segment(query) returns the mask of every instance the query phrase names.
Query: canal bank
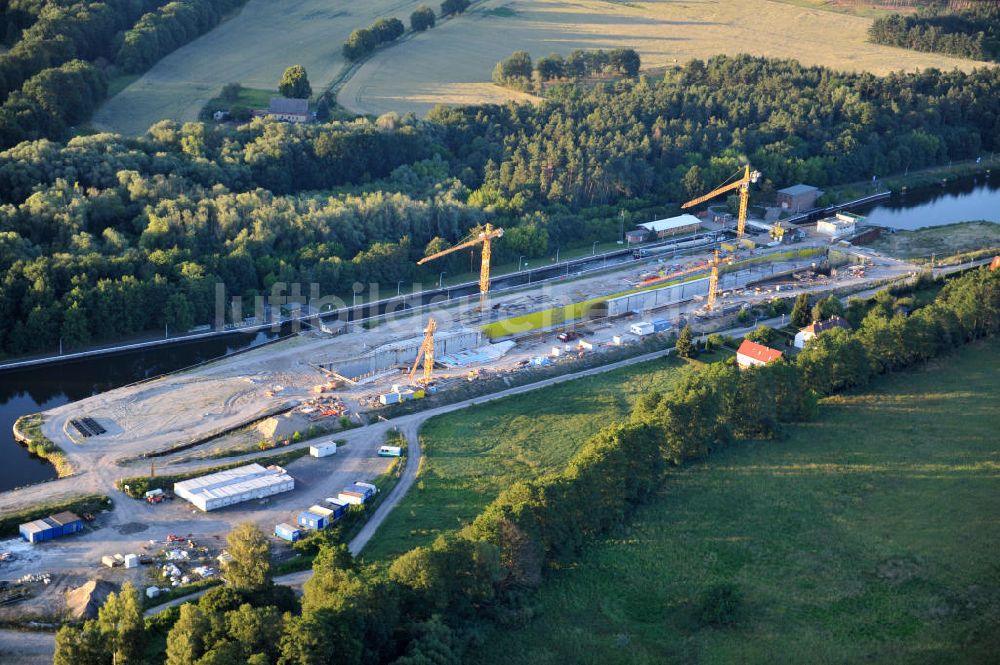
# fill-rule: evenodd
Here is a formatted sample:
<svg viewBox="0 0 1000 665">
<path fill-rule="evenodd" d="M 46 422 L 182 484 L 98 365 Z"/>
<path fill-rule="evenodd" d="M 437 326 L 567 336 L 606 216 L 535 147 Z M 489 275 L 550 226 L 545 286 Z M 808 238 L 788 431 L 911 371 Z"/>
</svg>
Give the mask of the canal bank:
<svg viewBox="0 0 1000 665">
<path fill-rule="evenodd" d="M 37 368 L 5 371 L 0 376 L 0 492 L 56 478 L 56 469 L 47 461 L 32 454 L 14 439 L 14 424 L 20 417 L 44 411 L 109 390 L 259 346 L 277 337 L 277 333 L 264 332 L 253 335 L 234 335 L 156 349 L 137 350 L 105 357 L 81 359 Z"/>
</svg>

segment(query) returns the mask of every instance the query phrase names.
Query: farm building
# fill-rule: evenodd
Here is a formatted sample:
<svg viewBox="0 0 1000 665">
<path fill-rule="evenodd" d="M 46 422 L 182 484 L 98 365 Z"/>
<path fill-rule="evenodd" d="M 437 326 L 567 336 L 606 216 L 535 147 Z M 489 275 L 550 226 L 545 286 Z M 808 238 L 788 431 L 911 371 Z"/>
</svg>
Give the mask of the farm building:
<svg viewBox="0 0 1000 665">
<path fill-rule="evenodd" d="M 173 490 L 176 495 L 189 501 L 198 508 L 205 512 L 250 500 L 263 498 L 294 489 L 295 481 L 283 468 L 276 466 L 263 467 L 259 464 L 251 464 L 176 483 Z"/>
<path fill-rule="evenodd" d="M 737 351 L 737 363 L 742 368 L 764 365 L 775 360 L 779 359 L 783 356 L 782 352 L 749 340 L 744 340 Z"/>
<path fill-rule="evenodd" d="M 83 522 L 81 518 L 73 513 L 65 511 L 45 518 L 22 524 L 18 527 L 21 537 L 29 543 L 35 543 L 56 538 L 83 530 Z"/>
<path fill-rule="evenodd" d="M 781 208 L 790 212 L 795 213 L 810 210 L 815 207 L 815 201 L 824 193 L 816 187 L 803 184 L 798 184 L 777 191 L 776 196 L 776 202 Z"/>
<path fill-rule="evenodd" d="M 852 328 L 848 322 L 838 316 L 834 316 L 827 320 L 819 322 L 815 322 L 799 330 L 796 334 L 794 340 L 794 346 L 801 349 L 804 348 L 807 342 L 823 332 L 836 328 L 842 328 L 846 330 L 851 330 Z"/>
<path fill-rule="evenodd" d="M 308 99 L 293 99 L 281 97 L 273 97 L 270 99 L 269 108 L 261 114 L 285 122 L 304 123 L 309 121 Z"/>
<path fill-rule="evenodd" d="M 700 227 L 701 221 L 693 215 L 685 214 L 676 217 L 668 218 L 645 223 L 637 225 L 661 238 L 697 231 Z"/>
</svg>

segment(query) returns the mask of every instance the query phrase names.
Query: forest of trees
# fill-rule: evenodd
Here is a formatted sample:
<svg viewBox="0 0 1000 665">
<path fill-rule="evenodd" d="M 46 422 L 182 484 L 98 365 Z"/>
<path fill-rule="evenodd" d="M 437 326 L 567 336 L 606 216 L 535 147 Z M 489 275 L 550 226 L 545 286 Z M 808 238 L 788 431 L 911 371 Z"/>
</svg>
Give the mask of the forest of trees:
<svg viewBox="0 0 1000 665">
<path fill-rule="evenodd" d="M 669 468 L 703 458 L 745 439 L 763 445 L 779 437 L 789 424 L 814 418 L 818 396 L 869 383 L 874 376 L 923 362 L 971 341 L 1000 332 L 1000 273 L 983 267 L 948 281 L 932 303 L 907 315 L 899 313 L 892 295 L 884 291 L 871 301 L 851 303 L 859 324 L 855 333 L 837 329 L 812 339 L 798 358 L 740 371 L 732 359 L 685 371 L 670 392 L 643 394 L 626 420 L 607 425 L 585 442 L 562 471 L 515 483 L 503 491 L 466 527 L 437 536 L 433 543 L 402 554 L 386 568 L 358 565 L 330 530 L 328 541 L 313 543 L 319 550 L 299 604 L 289 589 L 273 585 L 267 539 L 255 526 L 239 525 L 227 539 L 234 561 L 226 567 L 227 586 L 210 590 L 202 599 L 142 622 L 135 590 L 128 586 L 81 628 L 63 627 L 57 636 L 55 665 L 89 665 L 96 662 L 163 663 L 164 637 L 166 665 L 379 665 L 460 665 L 465 650 L 493 626 L 518 626 L 533 616 L 531 596 L 551 571 L 573 564 L 583 549 L 627 520 L 637 507 L 652 500 L 670 476 Z"/>
<path fill-rule="evenodd" d="M 557 89 L 544 104 L 438 108 L 425 121 L 389 114 L 378 119 L 296 126 L 259 119 L 237 128 L 163 121 L 137 139 L 105 134 L 73 138 L 66 146 L 40 139 L 0 153 L 0 352 L 10 355 L 63 348 L 170 326 L 174 331 L 213 320 L 213 285 L 219 281 L 248 304 L 278 281 L 320 284 L 323 295 L 349 293 L 353 282 L 436 281 L 440 269 L 455 275 L 468 269 L 468 256 L 424 270 L 412 264 L 427 252 L 456 242 L 487 219 L 509 231 L 493 250 L 500 262 L 615 236 L 621 211 L 644 211 L 682 200 L 693 178 L 709 185 L 724 181 L 747 159 L 765 174 L 754 196 L 771 197 L 775 188 L 804 181 L 818 186 L 854 181 L 866 175 L 914 169 L 1000 149 L 1000 70 L 929 72 L 883 76 L 843 74 L 791 62 L 741 56 L 692 62 L 655 85 L 642 78 L 598 84 L 590 89 Z"/>
<path fill-rule="evenodd" d="M 246 0 L 177 0 L 167 3 L 162 0 L 104 0 L 89 2 L 2 0 L 3 11 L 0 15 L 0 32 L 11 46 L 9 51 L 0 55 L 0 150 L 24 141 L 45 138 L 62 140 L 69 134 L 70 128 L 88 119 L 107 94 L 107 75 L 143 72 L 165 55 L 217 25 L 225 13 L 244 4 Z M 58 79 L 58 89 L 49 84 Z"/>
<path fill-rule="evenodd" d="M 934 2 L 911 15 L 894 14 L 876 19 L 869 29 L 869 37 L 872 42 L 922 51 L 939 53 L 980 60 L 1000 61 L 1000 4 L 993 2 L 966 2 L 958 3 Z"/>
</svg>

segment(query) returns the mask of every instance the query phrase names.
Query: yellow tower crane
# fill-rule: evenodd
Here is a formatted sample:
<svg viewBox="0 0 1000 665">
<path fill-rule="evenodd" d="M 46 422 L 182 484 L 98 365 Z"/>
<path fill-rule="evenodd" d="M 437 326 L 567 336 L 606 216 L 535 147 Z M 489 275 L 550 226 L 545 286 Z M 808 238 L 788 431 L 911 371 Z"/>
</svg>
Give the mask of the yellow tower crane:
<svg viewBox="0 0 1000 665">
<path fill-rule="evenodd" d="M 755 170 L 751 170 L 750 166 L 746 164 L 744 175 L 737 181 L 720 187 L 704 195 L 682 204 L 681 209 L 689 208 L 734 189 L 739 189 L 740 202 L 737 231 L 737 242 L 741 241 L 744 235 L 749 195 L 749 186 L 759 180 L 761 173 Z"/>
<path fill-rule="evenodd" d="M 485 312 L 490 284 L 490 272 L 491 244 L 492 240 L 502 237 L 504 233 L 503 228 L 494 228 L 491 224 L 487 223 L 480 232 L 476 233 L 472 238 L 442 251 L 423 258 L 416 265 L 420 265 L 449 254 L 482 243 L 482 250 L 480 280 L 480 309 Z"/>
<path fill-rule="evenodd" d="M 432 375 L 434 362 L 434 333 L 436 329 L 436 323 L 433 318 L 429 318 L 427 326 L 425 329 L 425 336 L 408 376 L 408 380 L 412 383 L 418 368 L 423 360 L 423 375 L 422 382 L 426 384 L 430 381 Z"/>
<path fill-rule="evenodd" d="M 717 290 L 719 278 L 719 269 L 718 267 L 720 262 L 718 250 L 715 250 L 714 257 L 710 262 L 711 266 L 711 270 L 706 309 L 710 310 L 714 309 L 717 296 Z"/>
</svg>

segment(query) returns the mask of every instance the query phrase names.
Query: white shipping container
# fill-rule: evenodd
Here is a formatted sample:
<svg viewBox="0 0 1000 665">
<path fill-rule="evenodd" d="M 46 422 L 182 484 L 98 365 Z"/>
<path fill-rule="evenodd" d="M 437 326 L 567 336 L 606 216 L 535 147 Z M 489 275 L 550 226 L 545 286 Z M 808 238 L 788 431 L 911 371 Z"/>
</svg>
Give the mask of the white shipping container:
<svg viewBox="0 0 1000 665">
<path fill-rule="evenodd" d="M 126 554 L 124 557 L 124 567 L 128 569 L 135 568 L 139 566 L 139 560 L 137 554 Z"/>
<path fill-rule="evenodd" d="M 339 500 L 347 504 L 360 505 L 364 503 L 364 496 L 359 492 L 346 492 L 342 491 L 337 495 Z"/>
<path fill-rule="evenodd" d="M 630 325 L 630 332 L 636 335 L 641 336 L 652 334 L 655 330 L 651 322 L 640 322 Z"/>
<path fill-rule="evenodd" d="M 327 442 L 310 446 L 309 452 L 312 457 L 321 458 L 335 454 L 337 451 L 337 446 L 336 442 Z"/>
</svg>

